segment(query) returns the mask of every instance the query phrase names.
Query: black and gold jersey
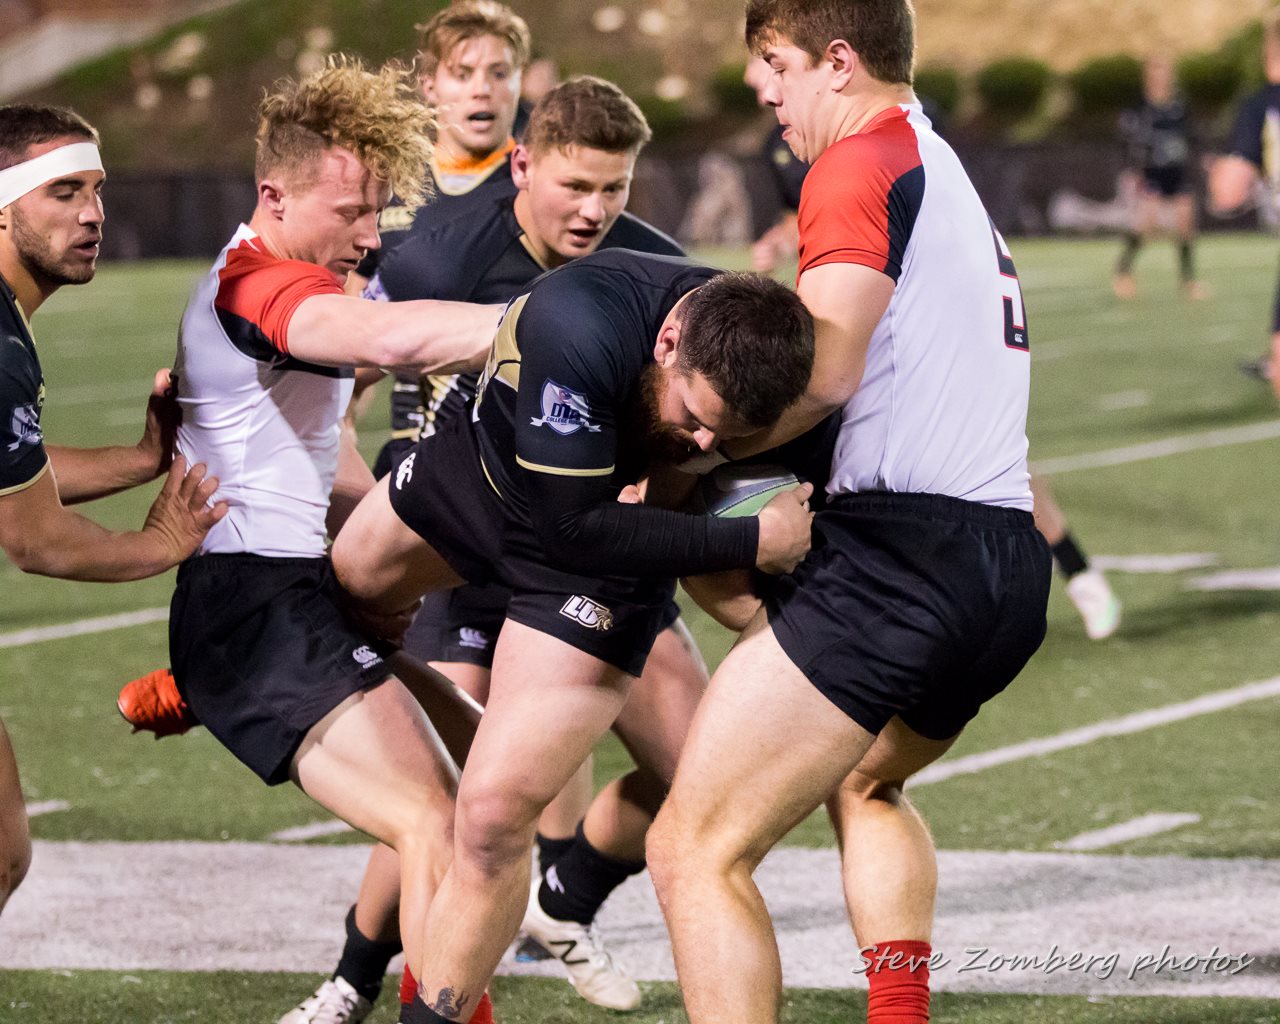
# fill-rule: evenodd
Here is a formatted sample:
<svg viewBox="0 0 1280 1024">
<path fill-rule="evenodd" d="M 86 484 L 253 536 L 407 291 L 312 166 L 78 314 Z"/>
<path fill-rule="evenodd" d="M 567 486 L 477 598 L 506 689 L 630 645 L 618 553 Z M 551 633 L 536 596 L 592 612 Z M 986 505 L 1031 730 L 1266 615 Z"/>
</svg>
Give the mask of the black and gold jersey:
<svg viewBox="0 0 1280 1024">
<path fill-rule="evenodd" d="M 35 483 L 48 467 L 48 457 L 44 448 L 40 418 L 45 396 L 45 386 L 31 331 L 12 291 L 6 282 L 0 277 L 0 495 L 19 492 Z"/>
<path fill-rule="evenodd" d="M 1264 181 L 1275 194 L 1280 194 L 1280 84 L 1270 84 L 1242 102 L 1231 133 L 1229 152 L 1253 163 L 1258 169 Z"/>
<path fill-rule="evenodd" d="M 417 231 L 395 252 L 389 255 L 378 272 L 379 295 L 394 301 L 432 299 L 490 303 L 506 303 L 547 270 L 535 256 L 514 214 L 515 196 L 503 196 L 475 209 L 473 216 L 453 219 L 429 231 Z M 428 377 L 423 432 L 429 434 L 448 418 L 461 414 L 475 392 L 478 373 Z M 677 242 L 641 220 L 623 212 L 602 241 L 599 249 L 623 248 L 661 255 L 684 256 Z"/>
<path fill-rule="evenodd" d="M 783 137 L 784 127 L 778 124 L 770 133 L 763 147 L 763 154 L 767 162 L 782 205 L 788 210 L 795 211 L 799 209 L 801 190 L 810 166 L 795 155 Z"/>
<path fill-rule="evenodd" d="M 502 196 L 515 196 L 516 188 L 511 177 L 511 154 L 514 149 L 514 141 L 509 140 L 508 144 L 488 159 L 467 167 L 442 169 L 433 165 L 431 175 L 434 196 L 417 210 L 410 210 L 394 198 L 379 217 L 380 248 L 367 253 L 355 272 L 366 278 L 372 277 L 380 268 L 384 260 L 400 245 L 421 232 L 429 232 L 455 217 L 474 213 L 477 209 Z"/>
</svg>

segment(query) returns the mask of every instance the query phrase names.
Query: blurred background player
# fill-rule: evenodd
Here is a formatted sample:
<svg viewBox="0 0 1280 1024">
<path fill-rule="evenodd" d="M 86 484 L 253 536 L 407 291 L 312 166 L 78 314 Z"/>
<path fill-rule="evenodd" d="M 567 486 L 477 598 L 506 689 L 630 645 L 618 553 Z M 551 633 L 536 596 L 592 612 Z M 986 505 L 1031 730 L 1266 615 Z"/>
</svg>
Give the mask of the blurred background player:
<svg viewBox="0 0 1280 1024">
<path fill-rule="evenodd" d="M 768 166 L 782 212 L 777 221 L 751 246 L 752 268 L 760 273 L 771 273 L 781 265 L 796 259 L 799 236 L 797 221 L 801 189 L 809 166 L 797 158 L 783 137 L 784 127 L 771 117 L 772 126 L 762 148 L 762 154 Z M 763 59 L 752 55 L 746 66 L 742 80 L 755 92 L 759 105 L 765 106 L 763 93 L 772 71 Z"/>
<path fill-rule="evenodd" d="M 1193 246 L 1197 228 L 1194 188 L 1191 171 L 1192 137 L 1186 104 L 1177 91 L 1174 63 L 1164 55 L 1148 58 L 1143 70 L 1144 101 L 1140 107 L 1123 113 L 1120 124 L 1132 168 L 1130 172 L 1138 181 L 1135 221 L 1125 240 L 1113 280 L 1114 291 L 1119 299 L 1132 299 L 1137 293 L 1132 267 L 1139 251 L 1153 233 L 1171 221 L 1177 241 L 1181 287 L 1188 298 L 1201 299 L 1206 295 L 1195 273 Z"/>
<path fill-rule="evenodd" d="M 684 255 L 674 240 L 625 212 L 636 159 L 651 135 L 642 113 L 613 83 L 582 76 L 553 88 L 532 112 L 525 140 L 511 155 L 516 194 L 490 198 L 464 218 L 452 218 L 427 230 L 416 224 L 411 237 L 383 259 L 368 291 L 390 302 L 441 299 L 488 303 L 510 300 L 545 271 L 600 249 L 623 248 L 663 255 Z M 599 908 L 615 887 L 643 869 L 644 832 L 660 804 L 674 771 L 674 758 L 658 756 L 680 746 L 686 725 L 706 685 L 706 670 L 672 600 L 648 663 L 619 720 L 630 743 L 651 751 L 647 766 L 611 783 L 592 804 L 590 762 L 541 818 L 537 839 L 541 872 L 551 872 L 554 887 L 537 876 L 524 928 L 560 957 L 577 991 L 590 1002 L 620 1011 L 639 1005 L 641 991 L 604 949 L 593 922 Z M 350 1012 L 325 985 L 279 1024 L 358 1021 L 377 997 L 390 959 L 396 952 L 399 869 L 393 853 L 379 848 L 371 856 L 359 899 L 347 921 L 348 940 L 333 978 L 345 981 L 366 1000 Z M 482 703 L 487 702 L 494 647 L 512 593 L 502 585 L 466 585 L 427 597 L 407 641 L 412 650 Z M 473 373 L 431 377 L 424 437 L 469 414 L 479 374 Z"/>
<path fill-rule="evenodd" d="M 141 579 L 166 571 L 188 556 L 226 511 L 226 506 L 206 507 L 219 482 L 198 465 L 187 472 L 184 459 L 170 459 L 177 414 L 167 369 L 156 374 L 142 438 L 136 446 L 76 449 L 44 444 L 41 423 L 46 388 L 29 322 L 44 302 L 64 284 L 86 284 L 94 278 L 104 219 L 101 191 L 105 177 L 95 129 L 71 110 L 49 106 L 13 105 L 0 107 L 0 337 L 5 339 L 0 349 L 0 548 L 22 572 L 72 580 L 110 582 Z M 29 829 L 16 762 L 7 734 L 0 720 L 0 911 L 26 874 L 32 857 Z M 139 531 L 109 531 L 65 507 L 147 483 L 168 469 L 168 478 Z"/>
<path fill-rule="evenodd" d="M 1236 116 L 1227 154 L 1212 162 L 1209 180 L 1210 207 L 1215 213 L 1227 214 L 1246 206 L 1259 191 L 1264 193 L 1264 202 L 1275 204 L 1280 196 L 1280 14 L 1273 13 L 1264 22 L 1263 58 L 1267 85 L 1243 101 Z M 1280 289 L 1278 285 L 1273 307 L 1271 347 L 1268 353 L 1241 366 L 1245 373 L 1270 382 L 1276 398 L 1280 400 L 1280 337 Z"/>
</svg>

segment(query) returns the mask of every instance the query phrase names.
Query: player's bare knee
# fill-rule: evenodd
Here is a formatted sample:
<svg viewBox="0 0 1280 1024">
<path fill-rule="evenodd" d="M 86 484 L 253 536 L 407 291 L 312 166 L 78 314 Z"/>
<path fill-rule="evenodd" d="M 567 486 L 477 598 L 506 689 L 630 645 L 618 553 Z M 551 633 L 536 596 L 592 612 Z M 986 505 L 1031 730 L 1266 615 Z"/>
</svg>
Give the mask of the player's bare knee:
<svg viewBox="0 0 1280 1024">
<path fill-rule="evenodd" d="M 467 867 L 487 876 L 500 874 L 513 863 L 528 857 L 538 810 L 495 788 L 479 793 L 470 794 L 459 801 L 454 846 L 456 859 L 464 861 Z"/>
<path fill-rule="evenodd" d="M 4 856 L 0 858 L 0 907 L 4 906 L 10 896 L 24 880 L 30 867 L 32 855 L 32 849 L 29 841 L 19 843 Z"/>
</svg>

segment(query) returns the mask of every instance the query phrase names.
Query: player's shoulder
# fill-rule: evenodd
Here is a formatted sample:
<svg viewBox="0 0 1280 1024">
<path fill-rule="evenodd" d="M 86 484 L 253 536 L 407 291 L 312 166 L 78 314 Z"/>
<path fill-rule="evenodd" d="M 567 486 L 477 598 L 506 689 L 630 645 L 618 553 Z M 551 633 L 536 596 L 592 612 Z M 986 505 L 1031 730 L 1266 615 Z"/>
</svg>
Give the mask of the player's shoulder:
<svg viewBox="0 0 1280 1024">
<path fill-rule="evenodd" d="M 518 236 L 509 196 L 492 196 L 486 204 L 473 206 L 474 216 L 444 218 L 428 229 L 417 231 L 384 257 L 379 268 L 380 280 L 390 299 L 398 301 L 432 298 L 464 299 L 483 272 Z"/>
<path fill-rule="evenodd" d="M 875 171 L 896 176 L 921 164 L 920 143 L 917 126 L 913 124 L 906 109 L 893 107 L 876 116 L 865 128 L 834 143 L 816 159 L 810 174 L 816 172 L 819 180 L 836 180 L 848 174 Z"/>
<path fill-rule="evenodd" d="M 686 256 L 684 250 L 674 239 L 647 222 L 624 210 L 601 243 L 601 249 L 619 248 L 660 255 L 680 257 Z"/>
<path fill-rule="evenodd" d="M 9 342 L 15 342 L 24 349 L 23 340 L 29 333 L 17 305 L 16 298 L 6 282 L 0 277 L 0 333 L 5 341 L 5 359 L 10 358 L 14 353 L 7 351 L 12 347 Z"/>
</svg>

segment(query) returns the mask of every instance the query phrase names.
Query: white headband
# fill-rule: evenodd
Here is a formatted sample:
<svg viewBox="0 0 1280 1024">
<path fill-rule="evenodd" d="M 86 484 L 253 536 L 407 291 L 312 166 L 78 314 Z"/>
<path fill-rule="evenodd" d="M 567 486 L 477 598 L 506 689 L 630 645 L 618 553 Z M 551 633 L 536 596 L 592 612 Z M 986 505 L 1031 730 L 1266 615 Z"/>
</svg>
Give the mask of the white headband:
<svg viewBox="0 0 1280 1024">
<path fill-rule="evenodd" d="M 84 171 L 104 171 L 97 146 L 89 141 L 62 146 L 37 157 L 0 171 L 0 208 L 4 208 L 44 184 L 57 178 Z"/>
</svg>

